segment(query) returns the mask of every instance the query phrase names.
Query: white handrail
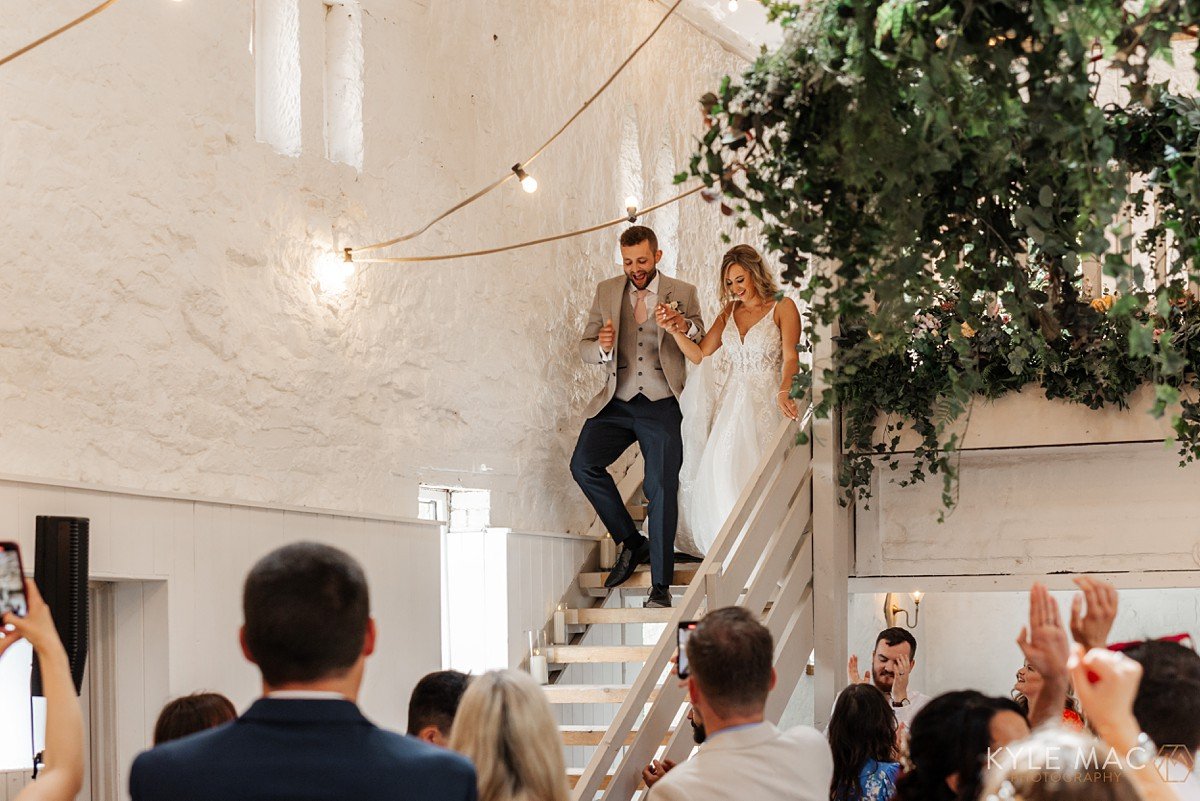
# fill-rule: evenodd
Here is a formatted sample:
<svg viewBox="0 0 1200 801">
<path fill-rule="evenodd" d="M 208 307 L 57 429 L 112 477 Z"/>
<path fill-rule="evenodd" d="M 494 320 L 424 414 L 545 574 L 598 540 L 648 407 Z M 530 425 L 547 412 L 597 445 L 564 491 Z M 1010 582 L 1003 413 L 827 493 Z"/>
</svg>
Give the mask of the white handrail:
<svg viewBox="0 0 1200 801">
<path fill-rule="evenodd" d="M 766 621 L 777 641 L 777 659 L 803 651 L 802 670 L 812 639 L 811 610 L 812 552 L 807 536 L 811 520 L 811 446 L 798 444 L 798 431 L 810 431 L 813 411 L 810 406 L 799 424 L 788 420 L 781 424 L 765 454 L 673 614 L 670 622 L 630 688 L 625 700 L 575 786 L 575 800 L 594 799 L 612 769 L 604 799 L 630 799 L 637 790 L 642 767 L 649 761 L 678 717 L 685 694 L 678 681 L 670 680 L 670 660 L 675 650 L 674 634 L 679 622 L 699 617 L 701 610 L 739 603 L 757 605 L 759 614 L 773 595 L 777 599 Z M 678 727 L 668 746 L 668 754 L 682 752 L 691 737 L 685 738 Z M 776 694 L 789 693 L 799 676 L 791 684 L 777 683 Z"/>
</svg>

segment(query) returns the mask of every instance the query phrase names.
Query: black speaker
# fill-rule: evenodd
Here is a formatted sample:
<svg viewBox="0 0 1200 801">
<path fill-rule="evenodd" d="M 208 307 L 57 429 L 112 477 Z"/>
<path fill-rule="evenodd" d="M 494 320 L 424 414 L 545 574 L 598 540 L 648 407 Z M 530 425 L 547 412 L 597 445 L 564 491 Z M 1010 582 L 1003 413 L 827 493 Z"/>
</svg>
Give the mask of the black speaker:
<svg viewBox="0 0 1200 801">
<path fill-rule="evenodd" d="M 81 690 L 88 648 L 89 595 L 88 588 L 89 519 L 85 518 L 38 516 L 36 520 L 36 534 L 34 572 L 35 581 L 50 610 L 68 656 L 77 693 Z M 44 696 L 39 665 L 35 654 L 31 679 L 32 696 Z"/>
</svg>

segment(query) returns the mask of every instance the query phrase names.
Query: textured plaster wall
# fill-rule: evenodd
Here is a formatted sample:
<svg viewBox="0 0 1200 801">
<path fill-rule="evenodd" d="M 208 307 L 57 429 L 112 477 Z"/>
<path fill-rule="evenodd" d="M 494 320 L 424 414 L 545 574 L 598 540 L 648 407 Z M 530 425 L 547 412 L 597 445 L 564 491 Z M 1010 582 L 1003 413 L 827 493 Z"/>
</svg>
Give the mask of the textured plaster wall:
<svg viewBox="0 0 1200 801">
<path fill-rule="evenodd" d="M 663 9 L 648 0 L 451 0 L 364 0 L 364 171 L 324 159 L 324 3 L 300 0 L 303 155 L 289 159 L 255 140 L 255 66 L 249 50 L 253 4 L 240 0 L 158 1 L 118 5 L 77 30 L 0 70 L 0 210 L 4 260 L 0 288 L 0 472 L 141 489 L 375 512 L 412 514 L 419 481 L 486 487 L 494 491 L 493 523 L 532 529 L 580 528 L 589 516 L 565 469 L 584 406 L 601 377 L 577 362 L 574 345 L 596 281 L 613 274 L 614 232 L 475 261 L 359 268 L 342 295 L 322 294 L 314 282 L 313 262 L 323 249 L 378 240 L 409 229 L 506 171 L 556 128 L 654 25 Z M 477 248 L 566 230 L 617 216 L 622 120 L 633 112 L 647 195 L 661 196 L 662 152 L 684 165 L 701 124 L 695 98 L 743 63 L 679 20 L 672 20 L 603 98 L 532 168 L 543 188 L 531 197 L 511 184 L 431 232 L 405 252 L 438 252 Z M 679 211 L 678 275 L 710 286 L 722 245 L 715 210 L 693 197 Z M 4 45 L 31 40 L 69 17 L 67 3 L 14 0 L 6 11 Z"/>
</svg>

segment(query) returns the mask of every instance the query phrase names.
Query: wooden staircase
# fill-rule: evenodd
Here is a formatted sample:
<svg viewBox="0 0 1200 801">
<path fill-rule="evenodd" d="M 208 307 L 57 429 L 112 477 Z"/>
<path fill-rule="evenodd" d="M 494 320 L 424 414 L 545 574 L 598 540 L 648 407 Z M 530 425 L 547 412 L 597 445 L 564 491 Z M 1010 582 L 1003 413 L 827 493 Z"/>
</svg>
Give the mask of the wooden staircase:
<svg viewBox="0 0 1200 801">
<path fill-rule="evenodd" d="M 702 564 L 677 563 L 672 583 L 673 609 L 643 609 L 640 602 L 650 587 L 649 569 L 642 565 L 624 585 L 610 591 L 603 586 L 608 573 L 592 570 L 578 575 L 580 596 L 594 600 L 594 606 L 563 611 L 568 642 L 547 646 L 546 655 L 553 669 L 545 697 L 560 709 L 563 745 L 569 753 L 568 779 L 575 801 L 628 801 L 644 791 L 641 770 L 652 758 L 687 759 L 692 747 L 684 690 L 671 671 L 678 621 L 701 618 L 706 610 L 738 604 L 755 610 L 776 639 L 775 670 L 779 677 L 766 716 L 777 723 L 814 647 L 812 531 L 812 447 L 798 444 L 796 423 L 781 423 L 776 438 Z M 645 511 L 636 498 L 641 475 L 617 482 L 632 513 Z M 584 683 L 576 678 L 592 669 L 623 680 Z M 587 767 L 571 766 L 570 756 L 587 759 Z M 811 433 L 811 412 L 800 425 Z"/>
<path fill-rule="evenodd" d="M 685 692 L 671 672 L 677 622 L 699 618 L 708 609 L 737 604 L 756 610 L 777 640 L 776 668 L 779 679 L 767 716 L 777 722 L 804 669 L 813 646 L 812 446 L 797 444 L 797 424 L 782 423 L 773 444 L 703 563 L 678 562 L 672 579 L 673 609 L 643 609 L 639 603 L 650 587 L 649 569 L 642 565 L 621 588 L 604 589 L 607 572 L 591 570 L 578 575 L 580 595 L 594 599 L 595 606 L 562 611 L 568 634 L 566 642 L 549 645 L 545 651 L 552 668 L 546 697 L 570 721 L 568 710 L 593 722 L 565 722 L 561 727 L 563 745 L 570 753 L 589 755 L 587 767 L 567 769 L 575 801 L 628 801 L 644 790 L 640 772 L 652 757 L 685 760 L 692 749 L 691 728 L 686 719 Z M 631 512 L 645 512 L 636 495 L 640 492 L 640 472 L 617 483 Z M 623 677 L 621 682 L 574 683 L 570 678 L 595 667 Z M 811 431 L 811 412 L 801 425 Z"/>
</svg>

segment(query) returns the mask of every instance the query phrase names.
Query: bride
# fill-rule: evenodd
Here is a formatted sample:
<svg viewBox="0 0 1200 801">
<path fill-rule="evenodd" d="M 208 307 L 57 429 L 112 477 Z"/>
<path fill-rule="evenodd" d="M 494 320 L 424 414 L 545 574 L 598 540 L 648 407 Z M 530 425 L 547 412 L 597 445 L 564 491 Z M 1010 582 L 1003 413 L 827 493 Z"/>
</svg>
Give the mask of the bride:
<svg viewBox="0 0 1200 801">
<path fill-rule="evenodd" d="M 680 520 L 677 548 L 698 554 L 707 553 L 769 445 L 780 415 L 795 420 L 798 415 L 797 405 L 788 395 L 799 368 L 798 347 L 801 326 L 798 308 L 789 297 L 776 303 L 777 285 L 761 255 L 747 244 L 731 248 L 722 259 L 719 278 L 724 309 L 698 344 L 689 339 L 682 328 L 666 326 L 685 356 L 697 366 L 724 347 L 731 368 L 727 379 L 718 392 L 706 440 L 702 431 L 708 415 L 689 411 L 697 402 L 683 403 L 685 419 L 684 462 L 680 480 Z M 706 393 L 705 382 L 699 379 L 693 392 Z M 660 310 L 659 324 L 664 325 L 664 310 Z M 685 391 L 694 387 L 690 380 Z"/>
</svg>

